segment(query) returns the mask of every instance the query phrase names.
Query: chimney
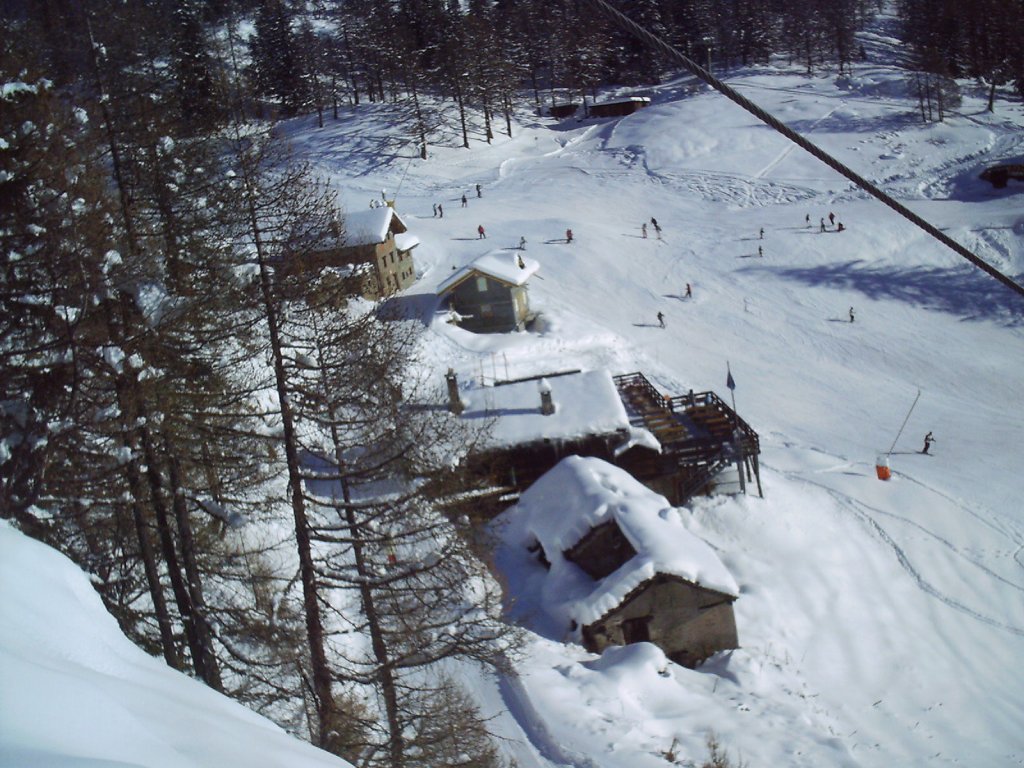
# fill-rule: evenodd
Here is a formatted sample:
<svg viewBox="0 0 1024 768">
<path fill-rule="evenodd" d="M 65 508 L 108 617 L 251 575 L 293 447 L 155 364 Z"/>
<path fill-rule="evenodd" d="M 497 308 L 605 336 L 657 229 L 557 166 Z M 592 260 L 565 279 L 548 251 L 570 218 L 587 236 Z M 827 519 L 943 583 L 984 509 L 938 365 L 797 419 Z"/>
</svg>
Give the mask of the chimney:
<svg viewBox="0 0 1024 768">
<path fill-rule="evenodd" d="M 539 382 L 538 387 L 541 398 L 541 414 L 546 415 L 551 415 L 555 413 L 555 404 L 553 403 L 550 384 L 543 377 Z"/>
<path fill-rule="evenodd" d="M 449 410 L 456 415 L 460 415 L 464 409 L 463 403 L 459 393 L 457 376 L 452 368 L 449 368 L 446 377 L 449 401 Z"/>
</svg>

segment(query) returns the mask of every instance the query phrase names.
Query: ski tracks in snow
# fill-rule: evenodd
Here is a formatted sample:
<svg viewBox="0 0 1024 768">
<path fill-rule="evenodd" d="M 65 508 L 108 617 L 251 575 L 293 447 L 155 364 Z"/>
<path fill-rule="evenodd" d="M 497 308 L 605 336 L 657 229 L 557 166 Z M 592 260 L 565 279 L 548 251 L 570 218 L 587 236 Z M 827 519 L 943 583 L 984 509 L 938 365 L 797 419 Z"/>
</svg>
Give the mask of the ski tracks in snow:
<svg viewBox="0 0 1024 768">
<path fill-rule="evenodd" d="M 914 564 L 906 551 L 880 523 L 877 517 L 887 517 L 908 525 L 923 533 L 963 560 L 991 578 L 1017 591 L 1024 592 L 1024 586 L 1009 580 L 966 554 L 948 539 L 916 522 L 904 517 L 868 504 L 822 482 L 808 477 L 803 472 L 775 469 L 788 478 L 804 482 L 820 488 L 829 494 L 843 508 L 849 509 L 878 538 L 893 552 L 901 568 L 912 578 L 919 589 L 948 606 L 983 623 L 1009 632 L 1015 635 L 1024 637 L 1024 627 L 1019 627 L 992 617 L 944 592 L 927 579 Z M 937 495 L 974 517 L 992 530 L 1013 542 L 1017 548 L 1012 556 L 1015 562 L 1024 565 L 1021 561 L 1024 540 L 1019 531 L 1006 530 L 975 512 L 963 503 L 927 485 L 897 472 L 899 478 L 912 482 Z M 844 466 L 854 466 L 849 462 Z"/>
<path fill-rule="evenodd" d="M 754 179 L 761 179 L 773 170 L 791 154 L 798 146 L 792 142 L 787 140 L 786 146 L 770 163 L 754 175 Z M 836 110 L 846 102 L 844 101 L 839 105 L 835 106 L 830 109 L 821 117 L 813 123 L 807 133 L 811 133 L 821 123 L 831 117 Z"/>
</svg>

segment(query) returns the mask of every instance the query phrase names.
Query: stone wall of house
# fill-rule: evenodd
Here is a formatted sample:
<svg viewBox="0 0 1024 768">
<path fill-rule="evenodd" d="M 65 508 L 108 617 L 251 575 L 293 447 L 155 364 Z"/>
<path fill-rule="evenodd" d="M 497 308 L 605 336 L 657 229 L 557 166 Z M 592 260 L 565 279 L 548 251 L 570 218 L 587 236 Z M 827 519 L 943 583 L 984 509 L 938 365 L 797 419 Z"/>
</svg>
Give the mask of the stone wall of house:
<svg viewBox="0 0 1024 768">
<path fill-rule="evenodd" d="M 583 628 L 584 645 L 593 652 L 599 652 L 609 645 L 623 645 L 646 640 L 659 646 L 670 659 L 688 667 L 695 667 L 715 652 L 738 648 L 738 638 L 731 597 L 670 576 L 658 576 L 640 586 L 617 607 L 599 621 Z"/>
</svg>

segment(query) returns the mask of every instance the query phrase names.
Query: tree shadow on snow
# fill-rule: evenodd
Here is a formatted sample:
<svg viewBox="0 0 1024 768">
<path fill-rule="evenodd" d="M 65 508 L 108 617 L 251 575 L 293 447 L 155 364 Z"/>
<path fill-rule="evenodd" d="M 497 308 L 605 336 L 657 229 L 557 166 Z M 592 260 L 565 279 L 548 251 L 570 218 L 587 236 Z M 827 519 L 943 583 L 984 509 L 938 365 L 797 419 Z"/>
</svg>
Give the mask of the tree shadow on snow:
<svg viewBox="0 0 1024 768">
<path fill-rule="evenodd" d="M 432 293 L 423 293 L 390 297 L 381 303 L 377 311 L 379 317 L 384 320 L 418 320 L 428 327 L 439 305 L 440 301 L 437 295 Z"/>
<path fill-rule="evenodd" d="M 804 268 L 749 267 L 749 269 L 770 269 L 775 277 L 811 286 L 834 288 L 857 292 L 874 299 L 892 299 L 931 310 L 944 312 L 966 320 L 988 320 L 1007 327 L 1024 327 L 1024 303 L 1020 295 L 979 270 L 968 266 L 944 267 L 919 266 L 902 269 L 891 266 L 872 266 L 859 261 L 849 261 L 844 263 Z M 1022 275 L 1010 275 L 1017 283 L 1021 282 Z"/>
<path fill-rule="evenodd" d="M 862 133 L 904 129 L 922 125 L 919 112 L 909 109 L 905 112 L 892 114 L 858 116 L 846 111 L 821 119 L 798 120 L 787 124 L 789 128 L 801 134 L 830 133 Z"/>
</svg>

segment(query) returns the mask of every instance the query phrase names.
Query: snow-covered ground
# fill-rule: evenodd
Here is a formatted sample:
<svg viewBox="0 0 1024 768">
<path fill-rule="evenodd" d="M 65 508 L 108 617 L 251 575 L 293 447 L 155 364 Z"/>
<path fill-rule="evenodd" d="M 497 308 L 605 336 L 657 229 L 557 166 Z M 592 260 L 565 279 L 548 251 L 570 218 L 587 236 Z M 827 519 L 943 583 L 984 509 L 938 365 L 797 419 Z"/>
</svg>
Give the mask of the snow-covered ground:
<svg viewBox="0 0 1024 768">
<path fill-rule="evenodd" d="M 521 764 L 634 767 L 704 758 L 708 731 L 752 765 L 1024 765 L 1024 448 L 1024 301 L 715 93 L 671 83 L 651 90 L 653 106 L 624 119 L 525 122 L 490 146 L 434 148 L 428 161 L 373 150 L 387 133 L 387 115 L 365 108 L 340 127 L 289 126 L 300 148 L 334 181 L 352 211 L 386 190 L 422 244 L 414 254 L 422 279 L 394 304 L 427 323 L 423 352 L 438 381 L 450 365 L 465 378 L 511 378 L 573 368 L 643 371 L 668 394 L 712 388 L 725 396 L 726 361 L 732 366 L 738 411 L 761 433 L 765 497 L 699 499 L 686 515 L 690 530 L 710 543 L 741 586 L 736 612 L 742 648 L 691 671 L 669 664 L 651 646 L 631 647 L 594 658 L 576 646 L 536 634 L 519 664 L 520 678 L 480 692 L 515 716 L 523 745 L 511 749 Z M 943 124 L 921 124 L 901 71 L 867 61 L 842 78 L 768 68 L 735 75 L 730 83 L 1019 282 L 1024 271 L 1024 184 L 998 192 L 976 178 L 986 163 L 1024 157 L 1024 109 L 1018 101 L 984 113 L 984 94 L 965 89 L 964 105 Z M 532 308 L 543 313 L 536 331 L 495 336 L 469 335 L 433 314 L 435 286 L 489 248 L 514 248 L 521 239 L 542 268 L 530 284 Z M 888 450 L 919 389 L 922 394 L 891 457 L 893 480 L 876 479 L 875 456 Z M 642 239 L 640 225 L 654 216 L 664 232 Z M 929 429 L 938 438 L 929 457 L 918 452 Z M 846 231 L 819 231 L 831 211 Z"/>
<path fill-rule="evenodd" d="M 559 638 L 531 634 L 514 677 L 479 682 L 479 694 L 517 764 L 638 768 L 703 759 L 708 732 L 751 765 L 1024 766 L 1024 301 L 715 93 L 671 83 L 647 90 L 653 105 L 629 118 L 562 122 L 528 118 L 489 146 L 475 138 L 472 149 L 433 147 L 430 159 L 421 162 L 394 124 L 394 107 L 365 105 L 319 131 L 310 119 L 282 127 L 355 212 L 386 190 L 421 245 L 413 252 L 421 278 L 392 307 L 424 320 L 423 359 L 440 385 L 450 365 L 465 379 L 520 377 L 573 368 L 642 371 L 667 393 L 712 389 L 725 396 L 726 361 L 735 377 L 737 410 L 761 435 L 764 497 L 698 499 L 683 515 L 689 530 L 709 543 L 741 588 L 735 607 L 741 648 L 692 671 L 671 664 L 646 643 L 593 656 Z M 1017 281 L 1024 279 L 1024 184 L 997 191 L 976 178 L 987 162 L 1024 158 L 1024 106 L 1000 101 L 994 114 L 984 113 L 984 93 L 966 90 L 963 106 L 941 124 L 921 124 L 901 71 L 868 60 L 842 78 L 766 68 L 733 75 L 730 83 Z M 491 336 L 469 334 L 444 323 L 433 292 L 447 276 L 491 248 L 515 248 L 523 236 L 541 271 L 530 281 L 531 307 L 543 313 L 535 331 Z M 876 455 L 888 451 L 919 389 L 921 396 L 891 457 L 893 478 L 884 483 L 874 476 Z M 930 457 L 917 453 L 929 429 L 937 438 Z M 847 230 L 819 232 L 831 211 Z M 653 215 L 662 227 L 662 238 L 640 232 Z M 892 41 L 870 38 L 869 54 L 889 49 Z M 82 678 L 68 673 L 70 691 Z"/>
<path fill-rule="evenodd" d="M 230 766 L 260 766 L 282 768 L 352 768 L 349 764 L 289 735 L 264 718 L 146 654 L 130 642 L 104 608 L 87 575 L 60 554 L 14 530 L 7 521 L 0 521 L 0 766 L 7 768 L 223 768 Z"/>
</svg>

